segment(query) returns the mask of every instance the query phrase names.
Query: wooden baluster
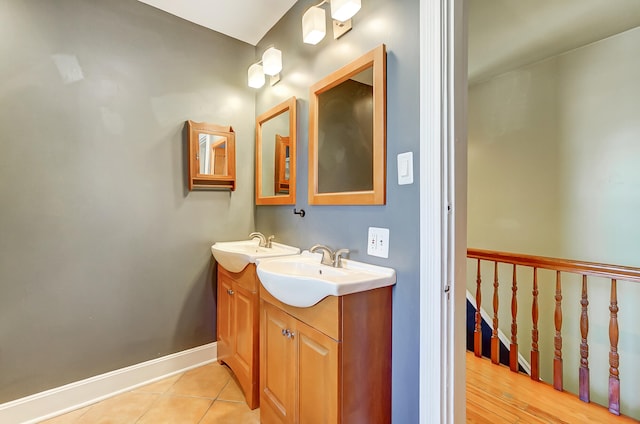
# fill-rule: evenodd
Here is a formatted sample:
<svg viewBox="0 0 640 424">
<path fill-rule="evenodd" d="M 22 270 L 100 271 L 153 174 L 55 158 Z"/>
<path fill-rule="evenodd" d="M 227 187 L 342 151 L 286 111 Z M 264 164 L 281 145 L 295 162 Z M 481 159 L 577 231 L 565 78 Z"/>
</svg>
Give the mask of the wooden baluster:
<svg viewBox="0 0 640 424">
<path fill-rule="evenodd" d="M 476 299 L 476 311 L 475 318 L 474 341 L 474 354 L 478 357 L 482 356 L 482 344 L 481 321 L 481 314 L 480 310 L 481 306 L 481 270 L 480 259 L 477 260 Z"/>
<path fill-rule="evenodd" d="M 531 367 L 531 379 L 539 382 L 539 362 L 538 339 L 539 335 L 538 330 L 538 294 L 537 267 L 533 267 L 533 288 L 532 293 L 533 297 L 532 304 L 532 319 L 533 323 L 532 334 Z"/>
<path fill-rule="evenodd" d="M 561 332 L 562 326 L 562 308 L 561 303 L 562 299 L 561 280 L 561 275 L 560 271 L 556 271 L 556 278 L 555 308 L 554 319 L 555 327 L 554 348 L 553 375 L 554 387 L 556 390 L 563 391 L 563 383 L 562 338 Z"/>
<path fill-rule="evenodd" d="M 581 307 L 580 328 L 581 333 L 580 356 L 581 355 L 579 373 L 579 398 L 585 402 L 590 402 L 590 390 L 589 373 L 588 352 L 589 348 L 587 340 L 589 327 L 588 312 L 588 306 L 589 304 L 587 290 L 587 275 L 582 275 L 582 295 L 580 303 L 582 308 Z"/>
<path fill-rule="evenodd" d="M 514 263 L 513 268 L 512 293 L 511 306 L 512 317 L 511 332 L 510 357 L 510 369 L 514 372 L 518 372 L 518 354 L 517 331 L 517 323 L 516 319 L 517 315 L 517 285 L 516 270 L 516 266 Z"/>
<path fill-rule="evenodd" d="M 618 312 L 617 297 L 617 283 L 616 279 L 611 279 L 611 286 L 610 313 L 609 334 L 611 349 L 609 355 L 610 372 L 609 381 L 609 411 L 616 415 L 620 415 L 620 389 L 619 372 L 618 368 L 619 364 L 619 357 L 617 349 L 619 334 L 617 316 Z"/>
<path fill-rule="evenodd" d="M 491 339 L 491 362 L 498 365 L 500 361 L 499 356 L 499 351 L 498 324 L 498 308 L 499 304 L 498 295 L 498 289 L 499 285 L 498 278 L 498 263 L 497 260 L 494 264 L 494 281 L 493 304 L 493 309 L 494 313 L 493 320 L 493 329 Z"/>
</svg>

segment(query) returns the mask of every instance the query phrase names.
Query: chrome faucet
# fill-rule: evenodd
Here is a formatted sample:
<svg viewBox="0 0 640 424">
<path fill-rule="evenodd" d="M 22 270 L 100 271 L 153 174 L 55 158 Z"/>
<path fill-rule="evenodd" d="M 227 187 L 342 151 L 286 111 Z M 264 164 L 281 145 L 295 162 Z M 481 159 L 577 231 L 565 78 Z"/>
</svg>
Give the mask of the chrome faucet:
<svg viewBox="0 0 640 424">
<path fill-rule="evenodd" d="M 342 267 L 342 263 L 343 255 L 347 255 L 350 253 L 349 249 L 344 248 L 338 250 L 334 253 L 333 266 L 334 267 L 338 268 Z"/>
<path fill-rule="evenodd" d="M 327 246 L 318 244 L 312 246 L 309 250 L 312 254 L 319 250 L 322 251 L 322 256 L 321 263 L 325 265 L 334 266 L 334 251 Z"/>
<path fill-rule="evenodd" d="M 343 256 L 349 254 L 349 249 L 340 249 L 334 252 L 332 249 L 325 245 L 317 244 L 308 249 L 311 253 L 315 253 L 317 251 L 322 251 L 322 255 L 321 264 L 327 265 L 338 268 L 342 266 L 342 262 Z"/>
<path fill-rule="evenodd" d="M 265 236 L 262 233 L 258 232 L 253 232 L 249 234 L 249 237 L 250 239 L 257 238 L 259 239 L 259 246 L 262 247 L 270 247 L 272 246 L 267 246 L 267 240 Z"/>
</svg>

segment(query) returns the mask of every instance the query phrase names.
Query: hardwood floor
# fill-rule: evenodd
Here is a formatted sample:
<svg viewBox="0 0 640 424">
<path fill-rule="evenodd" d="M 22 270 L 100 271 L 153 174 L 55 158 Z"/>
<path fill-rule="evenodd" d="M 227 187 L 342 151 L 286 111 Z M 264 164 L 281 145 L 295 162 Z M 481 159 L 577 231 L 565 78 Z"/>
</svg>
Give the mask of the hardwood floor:
<svg viewBox="0 0 640 424">
<path fill-rule="evenodd" d="M 493 424 L 510 423 L 614 423 L 619 424 L 636 423 L 640 422 L 628 417 L 618 417 L 610 413 L 602 406 L 584 403 L 572 394 L 557 391 L 549 385 L 532 381 L 528 376 L 512 373 L 507 367 L 494 365 L 486 358 L 478 358 L 468 351 L 466 358 L 467 367 L 466 371 L 467 423 L 489 423 Z"/>
</svg>

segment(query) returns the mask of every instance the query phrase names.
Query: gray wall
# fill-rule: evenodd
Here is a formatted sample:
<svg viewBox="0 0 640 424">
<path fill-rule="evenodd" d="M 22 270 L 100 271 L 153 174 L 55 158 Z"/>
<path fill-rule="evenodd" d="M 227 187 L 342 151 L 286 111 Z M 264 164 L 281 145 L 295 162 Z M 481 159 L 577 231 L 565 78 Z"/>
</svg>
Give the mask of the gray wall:
<svg viewBox="0 0 640 424">
<path fill-rule="evenodd" d="M 247 87 L 245 69 L 254 57 L 254 47 L 187 22 L 133 0 L 101 1 L 96 0 L 18 1 L 1 0 L 0 5 L 0 219 L 0 403 L 60 385 L 213 341 L 215 337 L 215 301 L 212 288 L 210 246 L 214 241 L 244 238 L 253 227 L 254 92 Z M 237 136 L 238 189 L 234 192 L 188 192 L 185 188 L 184 121 L 188 119 L 234 126 Z"/>
<path fill-rule="evenodd" d="M 256 100 L 256 113 L 261 113 L 293 94 L 298 98 L 298 168 L 297 207 L 305 209 L 307 214 L 303 219 L 292 213 L 293 206 L 257 206 L 256 229 L 269 234 L 276 234 L 276 240 L 305 248 L 315 243 L 324 243 L 334 248 L 349 247 L 353 259 L 395 268 L 397 272 L 397 284 L 394 289 L 393 312 L 393 354 L 392 369 L 393 423 L 418 423 L 419 396 L 419 188 L 418 184 L 397 186 L 396 154 L 408 151 L 414 151 L 414 180 L 418 180 L 419 123 L 419 2 L 414 0 L 373 0 L 365 2 L 354 20 L 354 29 L 339 40 L 334 40 L 331 32 L 316 46 L 303 44 L 301 37 L 301 17 L 306 9 L 317 2 L 300 0 L 259 44 L 256 53 L 257 58 L 271 43 L 283 51 L 282 81 L 272 88 L 267 85 L 259 90 Z M 323 77 L 382 43 L 387 45 L 387 200 L 386 206 L 309 206 L 307 196 L 309 87 Z M 367 230 L 369 226 L 390 228 L 390 251 L 388 260 L 366 255 Z"/>
</svg>

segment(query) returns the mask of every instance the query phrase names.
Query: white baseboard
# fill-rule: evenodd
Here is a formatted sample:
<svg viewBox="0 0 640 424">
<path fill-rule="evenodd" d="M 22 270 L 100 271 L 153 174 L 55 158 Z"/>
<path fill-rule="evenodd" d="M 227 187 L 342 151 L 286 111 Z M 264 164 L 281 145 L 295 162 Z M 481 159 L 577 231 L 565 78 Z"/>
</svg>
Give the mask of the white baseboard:
<svg viewBox="0 0 640 424">
<path fill-rule="evenodd" d="M 0 405 L 0 423 L 7 424 L 31 424 L 75 410 L 124 392 L 215 361 L 217 357 L 217 345 L 216 342 L 190 349 L 75 382 L 9 402 Z"/>
</svg>

